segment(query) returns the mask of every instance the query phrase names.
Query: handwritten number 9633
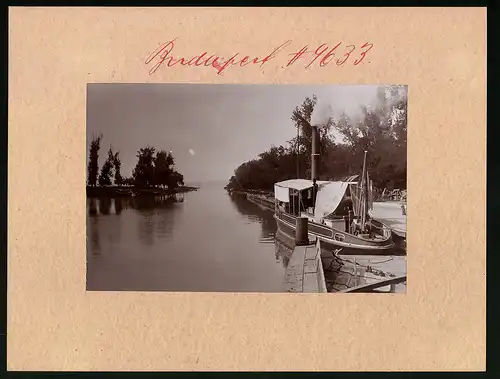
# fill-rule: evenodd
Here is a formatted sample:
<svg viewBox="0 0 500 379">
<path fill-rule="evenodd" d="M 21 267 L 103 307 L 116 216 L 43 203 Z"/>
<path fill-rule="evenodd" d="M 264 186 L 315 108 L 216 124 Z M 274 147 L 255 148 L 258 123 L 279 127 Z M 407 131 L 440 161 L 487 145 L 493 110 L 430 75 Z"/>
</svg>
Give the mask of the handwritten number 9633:
<svg viewBox="0 0 500 379">
<path fill-rule="evenodd" d="M 355 45 L 346 45 L 342 47 L 343 42 L 340 42 L 331 47 L 326 44 L 322 44 L 315 49 L 310 50 L 308 44 L 302 47 L 294 53 L 289 54 L 290 58 L 286 66 L 287 67 L 294 65 L 297 61 L 301 60 L 305 61 L 305 68 L 308 68 L 314 65 L 315 63 L 322 67 L 328 66 L 334 60 L 337 66 L 342 66 L 351 58 L 352 64 L 356 66 L 360 64 L 365 58 L 368 52 L 373 48 L 373 44 L 367 42 L 357 49 Z"/>
</svg>

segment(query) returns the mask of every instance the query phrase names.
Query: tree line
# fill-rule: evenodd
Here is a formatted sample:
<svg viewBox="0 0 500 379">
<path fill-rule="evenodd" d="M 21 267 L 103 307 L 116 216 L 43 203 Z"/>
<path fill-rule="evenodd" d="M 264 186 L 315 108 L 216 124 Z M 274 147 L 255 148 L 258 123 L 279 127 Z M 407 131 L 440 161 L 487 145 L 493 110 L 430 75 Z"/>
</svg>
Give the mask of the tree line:
<svg viewBox="0 0 500 379">
<path fill-rule="evenodd" d="M 406 189 L 407 161 L 407 95 L 406 88 L 402 86 L 380 86 L 373 106 L 361 106 L 359 117 L 350 117 L 344 111 L 336 118 L 330 117 L 320 129 L 320 158 L 318 170 L 320 180 L 338 180 L 351 175 L 360 174 L 363 162 L 364 150 L 368 151 L 367 166 L 375 187 L 380 188 L 395 188 Z M 291 116 L 294 126 L 297 130 L 297 136 L 281 146 L 272 146 L 267 150 L 259 154 L 258 158 L 244 163 L 237 167 L 226 188 L 244 190 L 252 189 L 259 190 L 272 190 L 275 182 L 295 178 L 310 178 L 312 136 L 311 117 L 317 103 L 317 96 L 307 97 L 301 105 L 296 107 Z M 333 134 L 334 129 L 340 137 L 340 139 Z"/>
<path fill-rule="evenodd" d="M 142 188 L 155 187 L 159 186 L 173 189 L 185 184 L 183 175 L 175 170 L 175 162 L 171 152 L 168 153 L 164 150 L 157 150 L 155 147 L 147 146 L 138 150 L 137 155 L 138 160 L 134 169 L 131 177 L 122 177 L 121 172 L 121 162 L 119 152 L 113 152 L 111 145 L 109 149 L 107 158 L 99 171 L 99 154 L 102 138 L 102 134 L 94 135 L 90 143 L 89 152 L 89 158 L 87 170 L 87 185 L 91 187 L 102 186 L 109 186 L 113 185 L 120 186 L 124 185 Z"/>
</svg>

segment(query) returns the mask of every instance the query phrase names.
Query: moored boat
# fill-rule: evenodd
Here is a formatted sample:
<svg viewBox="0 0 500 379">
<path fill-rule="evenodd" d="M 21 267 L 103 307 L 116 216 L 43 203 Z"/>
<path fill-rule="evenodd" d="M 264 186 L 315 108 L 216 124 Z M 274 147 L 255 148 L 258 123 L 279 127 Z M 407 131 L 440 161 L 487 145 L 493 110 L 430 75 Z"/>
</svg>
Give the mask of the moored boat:
<svg viewBox="0 0 500 379">
<path fill-rule="evenodd" d="M 366 151 L 365 154 L 361 182 L 347 181 L 318 181 L 316 166 L 317 168 L 319 134 L 316 126 L 312 126 L 312 155 L 311 180 L 303 179 L 293 179 L 275 183 L 274 189 L 275 207 L 275 217 L 279 231 L 289 236 L 295 237 L 298 218 L 307 218 L 308 234 L 321 240 L 323 247 L 327 250 L 333 250 L 340 247 L 353 254 L 361 254 L 369 250 L 371 254 L 391 254 L 387 252 L 394 247 L 390 228 L 371 217 L 369 211 L 373 196 L 366 165 Z"/>
<path fill-rule="evenodd" d="M 342 182 L 320 181 L 315 183 L 311 180 L 301 179 L 294 179 L 275 184 L 275 218 L 279 230 L 288 236 L 295 238 L 297 218 L 304 217 L 308 219 L 308 232 L 311 237 L 316 237 L 322 241 L 322 246 L 327 250 L 333 250 L 339 248 L 346 248 L 351 251 L 356 250 L 370 251 L 374 254 L 381 253 L 394 247 L 391 235 L 391 230 L 380 222 L 368 216 L 363 227 L 361 217 L 348 210 L 350 196 L 356 183 Z M 316 184 L 317 188 L 317 194 L 314 204 L 311 196 Z"/>
<path fill-rule="evenodd" d="M 406 239 L 406 204 L 402 202 L 390 201 L 384 202 L 374 202 L 372 207 L 369 212 L 371 217 L 382 223 L 391 229 L 393 233 L 393 237 L 396 238 Z"/>
</svg>

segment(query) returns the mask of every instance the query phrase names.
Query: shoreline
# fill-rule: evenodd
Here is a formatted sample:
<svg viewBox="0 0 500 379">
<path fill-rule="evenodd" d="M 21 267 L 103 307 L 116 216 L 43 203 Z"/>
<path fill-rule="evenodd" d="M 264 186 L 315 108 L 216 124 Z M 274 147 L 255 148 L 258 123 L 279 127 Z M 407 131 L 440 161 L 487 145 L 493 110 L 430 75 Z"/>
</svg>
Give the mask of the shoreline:
<svg viewBox="0 0 500 379">
<path fill-rule="evenodd" d="M 250 189 L 230 189 L 225 186 L 225 190 L 230 194 L 237 194 L 246 196 L 249 195 L 257 196 L 267 198 L 274 198 L 274 193 L 268 190 Z M 389 198 L 382 198 L 378 196 L 373 199 L 373 202 L 382 203 L 402 203 L 402 202 L 406 203 L 406 200 L 396 200 Z"/>
<path fill-rule="evenodd" d="M 200 187 L 186 186 L 181 186 L 175 189 L 168 189 L 157 187 L 141 188 L 129 186 L 118 186 L 94 187 L 86 186 L 86 198 L 113 197 L 123 197 L 146 196 L 174 196 L 178 194 L 190 192 L 199 190 Z"/>
</svg>

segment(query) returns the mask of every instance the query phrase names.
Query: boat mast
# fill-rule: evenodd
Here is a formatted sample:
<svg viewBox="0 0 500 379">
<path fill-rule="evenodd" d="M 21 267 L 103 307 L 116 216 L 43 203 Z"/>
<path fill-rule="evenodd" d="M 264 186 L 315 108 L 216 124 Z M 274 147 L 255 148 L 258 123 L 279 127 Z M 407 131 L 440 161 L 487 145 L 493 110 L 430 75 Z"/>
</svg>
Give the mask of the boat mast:
<svg viewBox="0 0 500 379">
<path fill-rule="evenodd" d="M 318 126 L 314 125 L 312 125 L 312 138 L 311 161 L 311 180 L 314 181 L 319 179 L 318 175 L 319 153 L 319 139 Z"/>
<path fill-rule="evenodd" d="M 296 176 L 298 180 L 299 178 L 300 173 L 299 164 L 299 129 L 300 125 L 298 123 L 297 128 L 297 132 L 296 149 Z"/>
<path fill-rule="evenodd" d="M 364 152 L 363 170 L 362 174 L 361 193 L 362 198 L 360 199 L 361 201 L 361 230 L 365 232 L 366 216 L 368 209 L 368 191 L 367 182 L 366 167 L 366 163 L 367 151 Z"/>
<path fill-rule="evenodd" d="M 312 192 L 313 196 L 313 212 L 315 212 L 315 204 L 317 192 L 318 185 L 316 182 L 319 178 L 318 174 L 319 154 L 319 134 L 317 125 L 311 125 L 312 129 L 312 138 L 311 161 L 311 179 L 313 183 L 313 188 Z"/>
</svg>

